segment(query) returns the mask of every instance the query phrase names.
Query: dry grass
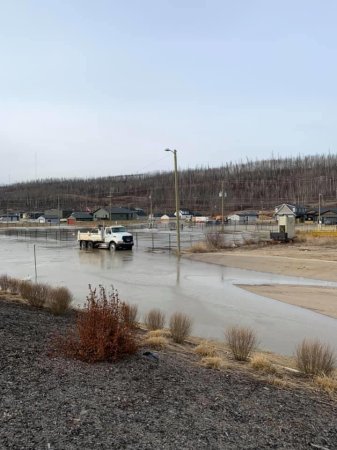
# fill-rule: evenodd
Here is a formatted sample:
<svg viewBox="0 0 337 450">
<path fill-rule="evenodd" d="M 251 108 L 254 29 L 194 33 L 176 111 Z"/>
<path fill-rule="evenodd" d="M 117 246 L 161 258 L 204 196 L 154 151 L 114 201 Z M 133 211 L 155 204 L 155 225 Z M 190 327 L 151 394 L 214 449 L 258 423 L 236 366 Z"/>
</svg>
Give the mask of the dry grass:
<svg viewBox="0 0 337 450">
<path fill-rule="evenodd" d="M 318 376 L 314 378 L 314 383 L 321 389 L 331 394 L 336 393 L 337 391 L 337 380 L 334 378 L 326 376 Z"/>
<path fill-rule="evenodd" d="M 151 348 L 159 350 L 162 349 L 166 348 L 168 345 L 168 341 L 165 337 L 161 336 L 149 336 L 144 339 L 143 344 Z"/>
<path fill-rule="evenodd" d="M 149 337 L 167 337 L 165 338 L 171 337 L 171 332 L 169 330 L 163 329 L 159 329 L 157 330 L 153 330 L 148 332 L 147 335 Z"/>
<path fill-rule="evenodd" d="M 277 372 L 276 368 L 275 367 L 264 355 L 260 354 L 255 354 L 257 355 L 253 355 L 250 361 L 251 366 L 256 370 L 264 373 L 273 374 Z"/>
<path fill-rule="evenodd" d="M 156 330 L 164 328 L 165 324 L 165 315 L 161 310 L 157 309 L 152 309 L 146 314 L 144 318 L 144 322 L 146 326 L 149 330 Z"/>
<path fill-rule="evenodd" d="M 215 369 L 220 369 L 224 367 L 225 365 L 225 364 L 222 358 L 214 356 L 209 356 L 211 357 L 205 357 L 201 359 L 201 364 L 207 367 Z"/>
<path fill-rule="evenodd" d="M 247 361 L 251 353 L 256 346 L 257 342 L 255 331 L 249 328 L 236 326 L 231 326 L 225 333 L 226 342 L 234 358 L 239 361 Z"/>
<path fill-rule="evenodd" d="M 73 301 L 73 297 L 70 291 L 65 287 L 60 287 L 56 288 L 50 288 L 49 293 L 47 300 L 46 305 L 54 315 L 61 315 L 65 313 L 70 309 L 72 301 Z"/>
<path fill-rule="evenodd" d="M 191 333 L 192 327 L 193 322 L 191 318 L 185 314 L 177 312 L 172 315 L 170 319 L 169 327 L 173 341 L 177 343 L 182 344 L 185 340 Z"/>
<path fill-rule="evenodd" d="M 332 350 L 329 345 L 323 344 L 317 340 L 312 341 L 304 339 L 301 344 L 297 347 L 295 357 L 297 366 L 300 371 L 306 374 L 311 375 L 325 375 L 327 376 L 331 374 L 335 368 L 335 359 L 334 354 Z"/>
<path fill-rule="evenodd" d="M 272 376 L 267 379 L 268 382 L 273 385 L 283 389 L 288 388 L 293 388 L 293 384 L 288 381 L 288 380 L 277 377 Z"/>
<path fill-rule="evenodd" d="M 204 341 L 194 348 L 194 352 L 198 355 L 205 357 L 212 357 L 216 356 L 216 348 L 212 344 L 207 341 Z"/>
<path fill-rule="evenodd" d="M 191 247 L 186 250 L 189 253 L 206 253 L 211 251 L 211 249 L 207 246 L 206 242 L 198 242 L 194 244 Z"/>
</svg>

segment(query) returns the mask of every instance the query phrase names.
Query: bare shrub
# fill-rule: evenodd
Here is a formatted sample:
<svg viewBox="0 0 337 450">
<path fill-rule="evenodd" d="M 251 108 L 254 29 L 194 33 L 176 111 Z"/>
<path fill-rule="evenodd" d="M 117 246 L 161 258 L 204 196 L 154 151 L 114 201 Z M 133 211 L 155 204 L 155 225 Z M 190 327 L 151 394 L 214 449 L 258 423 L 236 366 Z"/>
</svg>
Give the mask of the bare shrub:
<svg viewBox="0 0 337 450">
<path fill-rule="evenodd" d="M 165 337 L 161 336 L 149 336 L 145 338 L 144 343 L 145 345 L 154 349 L 162 349 L 168 346 L 168 341 Z"/>
<path fill-rule="evenodd" d="M 205 366 L 210 368 L 219 369 L 224 366 L 223 361 L 220 357 L 216 357 L 212 356 L 214 357 L 206 357 L 202 358 L 201 363 Z"/>
<path fill-rule="evenodd" d="M 40 308 L 44 306 L 49 296 L 50 292 L 50 288 L 48 285 L 39 283 L 33 283 L 26 281 L 20 282 L 19 289 L 20 295 L 27 300 L 30 305 Z"/>
<path fill-rule="evenodd" d="M 313 375 L 330 375 L 333 371 L 335 367 L 335 359 L 334 354 L 332 350 L 329 345 L 323 344 L 317 340 L 312 341 L 304 339 L 299 345 L 296 350 L 295 358 L 298 369 L 302 372 L 306 374 Z"/>
<path fill-rule="evenodd" d="M 204 341 L 194 348 L 194 352 L 199 355 L 205 357 L 212 357 L 216 356 L 216 349 L 213 345 L 206 341 Z"/>
<path fill-rule="evenodd" d="M 224 236 L 222 233 L 218 232 L 207 232 L 205 236 L 206 244 L 208 249 L 211 250 L 215 250 L 225 248 L 225 241 Z"/>
<path fill-rule="evenodd" d="M 9 289 L 10 278 L 5 274 L 0 276 L 0 287 L 1 291 L 7 292 Z"/>
<path fill-rule="evenodd" d="M 161 310 L 157 309 L 152 309 L 146 314 L 144 318 L 144 322 L 146 326 L 149 330 L 155 330 L 164 328 L 165 322 L 165 315 Z"/>
<path fill-rule="evenodd" d="M 191 333 L 193 320 L 190 317 L 182 313 L 177 312 L 172 315 L 170 319 L 169 328 L 170 328 L 171 336 L 174 342 L 182 344 Z"/>
<path fill-rule="evenodd" d="M 124 303 L 124 310 L 125 320 L 133 327 L 137 327 L 137 325 L 139 321 L 138 309 L 138 305 L 134 304 L 135 305 L 131 305 L 127 303 Z"/>
<path fill-rule="evenodd" d="M 99 289 L 93 289 L 89 285 L 89 294 L 86 300 L 86 304 L 83 310 L 79 312 L 75 327 L 65 335 L 56 340 L 56 349 L 67 356 L 82 360 L 91 363 L 101 361 L 115 361 L 127 354 L 132 354 L 136 352 L 138 347 L 136 340 L 136 335 L 134 329 L 125 315 L 125 304 L 119 300 L 117 291 L 112 289 L 108 294 L 103 286 L 99 286 Z"/>
<path fill-rule="evenodd" d="M 70 308 L 73 298 L 71 292 L 65 287 L 60 287 L 56 288 L 50 288 L 49 295 L 47 301 L 47 306 L 54 315 L 61 315 L 67 312 Z"/>
<path fill-rule="evenodd" d="M 250 363 L 253 368 L 264 373 L 273 374 L 277 372 L 276 369 L 272 363 L 263 355 L 254 355 L 251 359 Z"/>
<path fill-rule="evenodd" d="M 225 333 L 226 342 L 230 349 L 234 358 L 239 361 L 247 361 L 251 353 L 256 346 L 257 342 L 255 331 L 249 328 L 237 326 L 231 326 Z"/>
</svg>

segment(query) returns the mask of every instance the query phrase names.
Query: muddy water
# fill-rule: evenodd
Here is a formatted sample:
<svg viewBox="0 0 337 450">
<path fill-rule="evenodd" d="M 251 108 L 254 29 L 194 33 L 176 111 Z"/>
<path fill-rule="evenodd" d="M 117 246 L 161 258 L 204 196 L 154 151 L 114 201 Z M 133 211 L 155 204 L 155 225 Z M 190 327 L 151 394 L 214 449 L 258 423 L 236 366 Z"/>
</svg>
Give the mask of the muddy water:
<svg viewBox="0 0 337 450">
<path fill-rule="evenodd" d="M 101 284 L 107 287 L 114 286 L 119 292 L 120 298 L 133 304 L 138 304 L 141 316 L 155 306 L 166 312 L 167 316 L 176 311 L 187 312 L 194 320 L 193 334 L 209 338 L 223 339 L 223 331 L 227 325 L 238 324 L 252 327 L 257 331 L 261 348 L 284 354 L 292 354 L 298 342 L 305 337 L 317 337 L 333 346 L 337 350 L 337 320 L 304 309 L 265 298 L 241 289 L 236 284 L 254 284 L 277 283 L 334 286 L 334 283 L 268 274 L 204 264 L 183 259 L 179 260 L 173 255 L 166 253 L 149 253 L 141 246 L 133 251 L 108 252 L 108 250 L 80 251 L 74 242 L 35 241 L 21 241 L 0 236 L 0 274 L 4 273 L 21 278 L 35 278 L 34 259 L 34 243 L 36 247 L 37 277 L 39 282 L 68 286 L 74 294 L 76 304 L 83 304 L 88 291 L 88 284 L 95 286 Z"/>
</svg>

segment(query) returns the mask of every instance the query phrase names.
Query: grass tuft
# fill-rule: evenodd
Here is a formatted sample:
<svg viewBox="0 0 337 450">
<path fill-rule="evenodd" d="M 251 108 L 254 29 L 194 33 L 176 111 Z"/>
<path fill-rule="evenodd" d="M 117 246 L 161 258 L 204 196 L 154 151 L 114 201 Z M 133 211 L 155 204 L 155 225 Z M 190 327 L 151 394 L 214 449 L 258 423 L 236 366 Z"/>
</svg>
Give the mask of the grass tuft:
<svg viewBox="0 0 337 450">
<path fill-rule="evenodd" d="M 152 309 L 146 314 L 144 318 L 144 322 L 146 326 L 149 330 L 156 330 L 164 328 L 165 324 L 165 315 L 161 310 L 157 309 Z"/>
<path fill-rule="evenodd" d="M 185 340 L 191 333 L 193 321 L 190 317 L 182 313 L 177 312 L 171 316 L 169 326 L 171 334 L 173 341 L 177 343 L 182 344 Z"/>
<path fill-rule="evenodd" d="M 234 358 L 239 361 L 247 361 L 251 353 L 256 346 L 257 342 L 255 331 L 249 328 L 236 326 L 232 326 L 225 332 L 225 336 L 226 342 L 231 351 Z"/>
<path fill-rule="evenodd" d="M 263 355 L 257 354 L 258 355 L 253 355 L 250 361 L 251 366 L 256 370 L 264 373 L 273 374 L 277 372 L 276 369 L 272 363 Z"/>
<path fill-rule="evenodd" d="M 317 376 L 314 378 L 314 382 L 318 387 L 327 392 L 331 394 L 336 393 L 337 391 L 337 380 L 334 378 L 323 375 L 324 376 Z"/>
<path fill-rule="evenodd" d="M 201 362 L 204 366 L 215 369 L 219 369 L 224 366 L 224 362 L 223 362 L 222 358 L 214 356 L 212 357 L 205 357 L 201 359 Z"/>
<path fill-rule="evenodd" d="M 199 355 L 205 357 L 212 357 L 216 356 L 216 349 L 213 345 L 206 341 L 204 341 L 194 348 L 194 352 Z"/>
<path fill-rule="evenodd" d="M 144 339 L 144 345 L 145 345 L 154 349 L 163 349 L 167 347 L 168 345 L 168 341 L 165 337 L 161 336 L 149 336 Z"/>
<path fill-rule="evenodd" d="M 300 371 L 308 375 L 317 375 L 321 376 L 324 375 L 328 376 L 335 370 L 335 359 L 334 354 L 329 345 L 323 344 L 317 340 L 310 341 L 305 339 L 297 346 L 295 357 L 297 366 Z"/>
</svg>

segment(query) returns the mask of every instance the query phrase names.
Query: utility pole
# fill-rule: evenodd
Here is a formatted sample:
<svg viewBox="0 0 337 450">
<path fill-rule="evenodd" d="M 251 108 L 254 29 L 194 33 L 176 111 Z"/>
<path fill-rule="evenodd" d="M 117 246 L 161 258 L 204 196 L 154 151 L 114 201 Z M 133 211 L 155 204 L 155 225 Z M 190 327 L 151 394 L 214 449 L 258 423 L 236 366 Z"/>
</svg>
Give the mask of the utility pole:
<svg viewBox="0 0 337 450">
<path fill-rule="evenodd" d="M 151 192 L 149 196 L 150 204 L 150 228 L 153 228 L 153 215 L 152 200 L 152 194 Z"/>
<path fill-rule="evenodd" d="M 175 184 L 175 193 L 176 215 L 176 223 L 177 245 L 177 253 L 179 257 L 181 253 L 180 242 L 180 219 L 179 212 L 180 214 L 179 198 L 178 179 L 177 158 L 177 151 L 176 149 L 172 150 L 168 148 L 164 150 L 173 153 L 174 157 L 174 162 Z"/>
<path fill-rule="evenodd" d="M 221 198 L 221 232 L 224 233 L 224 197 L 228 196 L 226 192 L 224 192 L 224 183 L 222 180 L 221 186 L 221 190 L 219 194 L 219 195 Z"/>
</svg>

